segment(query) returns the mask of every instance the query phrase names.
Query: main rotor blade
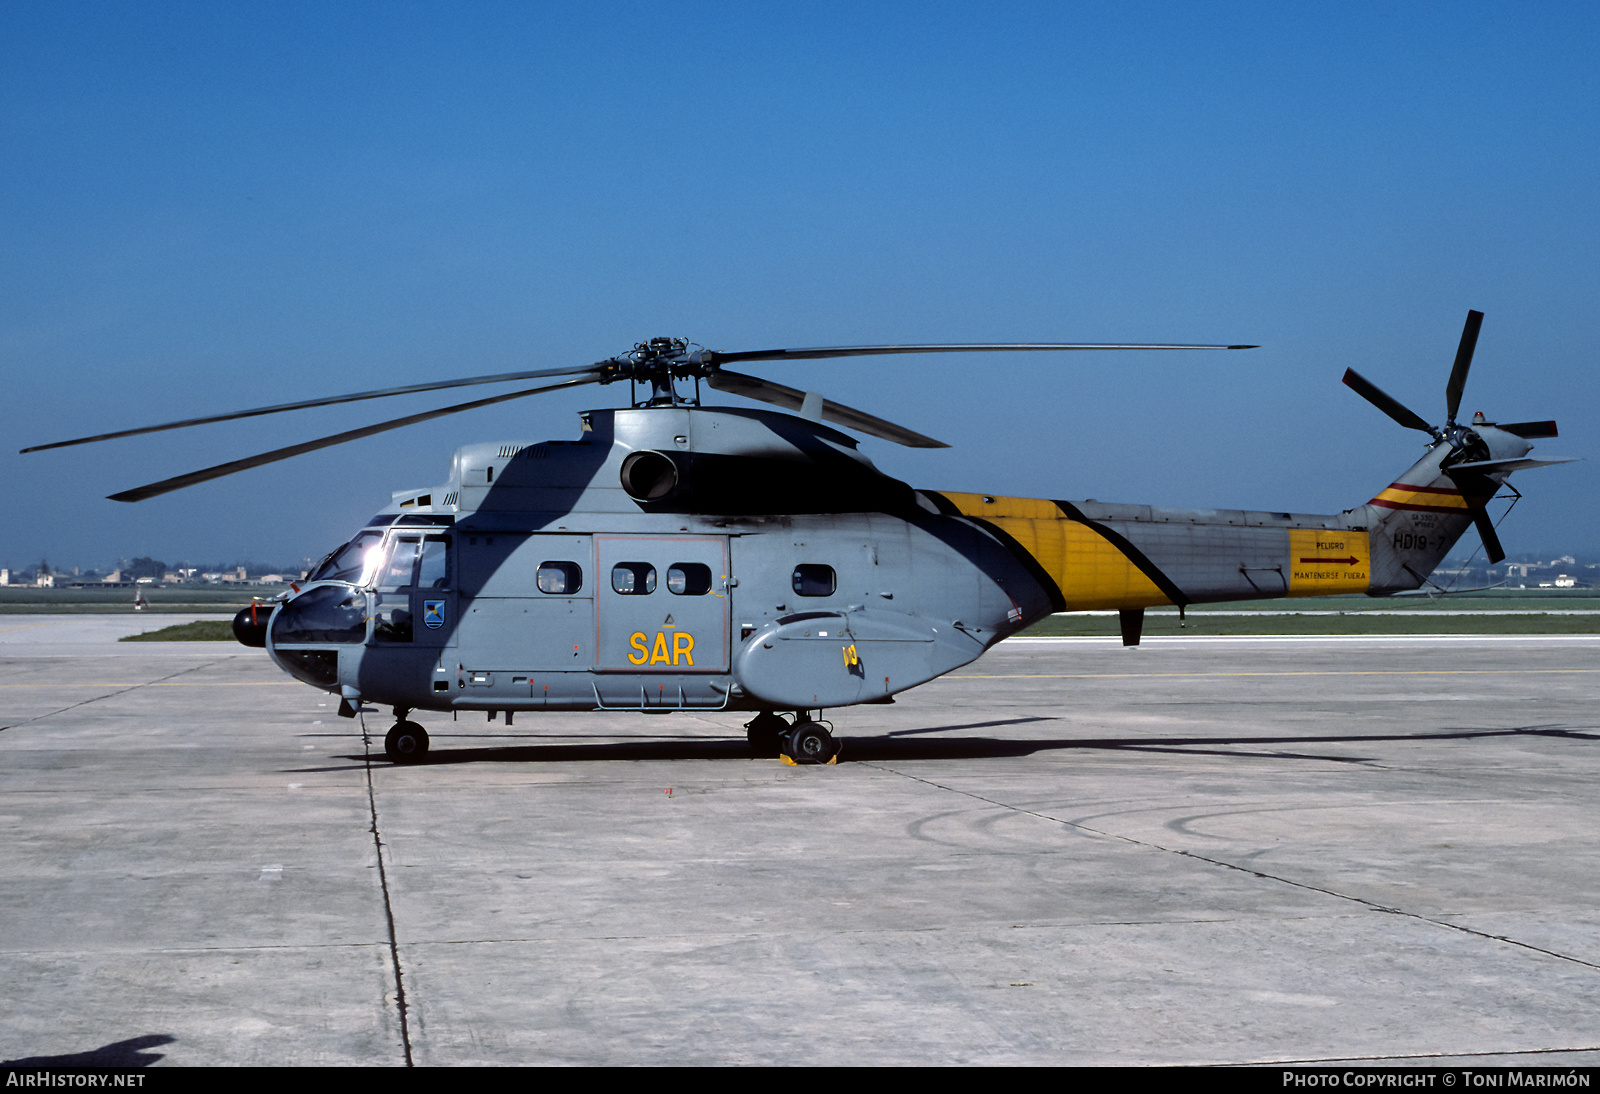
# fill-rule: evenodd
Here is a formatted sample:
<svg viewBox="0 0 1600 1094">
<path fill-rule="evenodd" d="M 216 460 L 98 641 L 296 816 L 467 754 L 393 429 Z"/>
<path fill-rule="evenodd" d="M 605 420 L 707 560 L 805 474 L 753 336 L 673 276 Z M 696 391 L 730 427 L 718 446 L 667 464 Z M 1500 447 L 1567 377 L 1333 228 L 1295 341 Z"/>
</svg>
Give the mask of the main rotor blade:
<svg viewBox="0 0 1600 1094">
<path fill-rule="evenodd" d="M 715 363 L 766 360 L 793 360 L 859 356 L 921 353 L 1108 350 L 1227 350 L 1260 348 L 1252 345 L 1111 344 L 1061 343 L 978 343 L 974 344 L 930 344 L 797 348 L 731 352 L 713 351 L 703 355 Z"/>
<path fill-rule="evenodd" d="M 597 378 L 581 378 L 552 385 L 494 396 L 432 411 L 412 415 L 278 449 L 114 494 L 108 499 L 126 502 L 136 502 L 263 465 L 310 452 L 456 413 L 514 399 L 595 382 Z"/>
<path fill-rule="evenodd" d="M 824 400 L 821 413 L 823 419 L 883 439 L 911 447 L 928 448 L 945 448 L 949 445 L 864 412 L 829 400 Z M 709 373 L 706 383 L 714 389 L 735 394 L 792 410 L 799 410 L 803 405 L 805 392 L 750 375 L 718 369 Z"/>
<path fill-rule="evenodd" d="M 1351 369 L 1347 369 L 1342 381 L 1405 428 L 1416 429 L 1437 437 L 1438 431 L 1418 415 Z"/>
<path fill-rule="evenodd" d="M 1484 314 L 1475 310 L 1469 310 L 1451 375 L 1447 385 L 1447 422 L 1455 423 L 1461 398 L 1474 353 Z"/>
<path fill-rule="evenodd" d="M 434 390 L 537 378 L 600 372 L 595 365 L 517 372 L 411 385 L 287 403 L 210 416 L 194 418 L 23 448 L 21 454 L 175 429 L 297 410 Z"/>
</svg>

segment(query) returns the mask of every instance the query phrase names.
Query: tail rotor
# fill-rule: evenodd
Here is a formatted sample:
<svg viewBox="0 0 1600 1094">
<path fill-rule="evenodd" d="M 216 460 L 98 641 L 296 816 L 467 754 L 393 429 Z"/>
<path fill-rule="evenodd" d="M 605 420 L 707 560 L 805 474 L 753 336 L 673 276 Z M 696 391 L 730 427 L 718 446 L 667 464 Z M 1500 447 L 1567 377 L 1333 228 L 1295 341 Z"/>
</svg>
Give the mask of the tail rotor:
<svg viewBox="0 0 1600 1094">
<path fill-rule="evenodd" d="M 1446 420 L 1443 426 L 1435 426 L 1352 369 L 1347 369 L 1342 381 L 1400 425 L 1429 434 L 1437 445 L 1448 445 L 1451 451 L 1440 461 L 1439 470 L 1455 485 L 1469 510 L 1491 564 L 1501 562 L 1506 556 L 1486 507 L 1501 487 L 1504 474 L 1514 470 L 1560 462 L 1526 459 L 1527 440 L 1557 436 L 1556 422 L 1487 423 L 1479 414 L 1468 427 L 1457 424 L 1457 417 L 1483 320 L 1482 312 L 1469 310 L 1446 389 Z"/>
</svg>

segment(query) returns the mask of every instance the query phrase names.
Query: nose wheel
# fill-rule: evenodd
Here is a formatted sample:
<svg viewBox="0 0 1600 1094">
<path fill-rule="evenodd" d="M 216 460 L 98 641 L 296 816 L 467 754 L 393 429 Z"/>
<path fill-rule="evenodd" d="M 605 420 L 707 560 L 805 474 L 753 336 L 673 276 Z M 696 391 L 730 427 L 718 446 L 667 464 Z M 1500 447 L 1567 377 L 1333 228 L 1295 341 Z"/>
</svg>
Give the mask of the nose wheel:
<svg viewBox="0 0 1600 1094">
<path fill-rule="evenodd" d="M 797 712 L 792 723 L 787 717 L 765 710 L 746 724 L 747 737 L 753 756 L 765 758 L 779 758 L 796 765 L 818 765 L 834 763 L 840 751 L 840 747 L 829 731 L 827 724 L 812 720 L 806 712 Z"/>
<path fill-rule="evenodd" d="M 415 723 L 401 720 L 385 736 L 385 754 L 389 760 L 396 764 L 414 764 L 420 762 L 426 756 L 429 746 L 429 738 L 425 728 Z"/>
<path fill-rule="evenodd" d="M 828 730 L 820 723 L 806 719 L 798 719 L 788 734 L 783 746 L 783 756 L 797 765 L 822 765 L 834 762 L 839 752 L 839 746 Z"/>
</svg>

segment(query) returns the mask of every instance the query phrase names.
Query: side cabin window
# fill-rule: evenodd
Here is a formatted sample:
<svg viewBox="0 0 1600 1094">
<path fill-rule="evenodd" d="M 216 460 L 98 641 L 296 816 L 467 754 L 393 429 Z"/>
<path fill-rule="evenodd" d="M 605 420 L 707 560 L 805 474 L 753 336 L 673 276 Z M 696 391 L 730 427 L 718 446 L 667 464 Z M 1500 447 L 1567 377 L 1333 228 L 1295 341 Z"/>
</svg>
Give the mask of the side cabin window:
<svg viewBox="0 0 1600 1094">
<path fill-rule="evenodd" d="M 667 587 L 671 594 L 685 596 L 699 596 L 707 594 L 711 590 L 712 580 L 711 570 L 707 565 L 698 563 L 677 563 L 668 568 Z"/>
<path fill-rule="evenodd" d="M 540 564 L 536 577 L 537 587 L 541 593 L 556 595 L 574 595 L 582 589 L 582 570 L 576 563 L 568 561 L 547 561 Z"/>
<path fill-rule="evenodd" d="M 792 577 L 792 588 L 796 595 L 810 597 L 823 597 L 833 595 L 836 590 L 837 582 L 835 571 L 831 566 L 820 564 L 800 564 L 794 569 Z"/>
<path fill-rule="evenodd" d="M 647 595 L 654 592 L 657 583 L 655 567 L 646 562 L 621 562 L 613 568 L 611 582 L 614 592 L 625 595 Z"/>
</svg>

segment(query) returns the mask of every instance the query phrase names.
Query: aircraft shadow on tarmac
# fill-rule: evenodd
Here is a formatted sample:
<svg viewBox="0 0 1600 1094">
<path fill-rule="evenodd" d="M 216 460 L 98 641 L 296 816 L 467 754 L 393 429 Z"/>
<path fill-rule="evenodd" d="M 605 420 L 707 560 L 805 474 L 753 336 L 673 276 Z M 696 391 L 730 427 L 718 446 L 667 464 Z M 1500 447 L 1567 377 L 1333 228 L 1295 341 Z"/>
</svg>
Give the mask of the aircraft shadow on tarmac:
<svg viewBox="0 0 1600 1094">
<path fill-rule="evenodd" d="M 880 735 L 842 737 L 839 763 L 1009 758 L 1054 751 L 1112 751 L 1166 753 L 1246 758 L 1295 759 L 1358 764 L 1374 762 L 1378 757 L 1291 750 L 1309 745 L 1468 740 L 1513 736 L 1538 736 L 1600 741 L 1594 727 L 1532 726 L 1504 728 L 1444 728 L 1428 733 L 1242 736 L 1006 739 L 987 735 L 932 739 L 923 735 L 1058 720 L 1044 716 L 896 731 Z M 662 735 L 624 740 L 595 740 L 596 735 L 513 735 L 519 744 L 451 748 L 448 733 L 434 736 L 444 747 L 431 751 L 417 766 L 475 763 L 537 763 L 615 760 L 750 760 L 751 752 L 744 739 Z M 365 764 L 369 756 L 351 752 L 335 758 Z M 347 769 L 345 767 L 294 768 L 301 773 Z M 472 734 L 470 739 L 481 742 L 483 734 Z"/>
<path fill-rule="evenodd" d="M 83 1052 L 58 1055 L 27 1057 L 0 1061 L 0 1068 L 132 1068 L 147 1067 L 162 1059 L 164 1054 L 143 1051 L 176 1041 L 174 1036 L 152 1034 L 115 1042 Z"/>
</svg>

